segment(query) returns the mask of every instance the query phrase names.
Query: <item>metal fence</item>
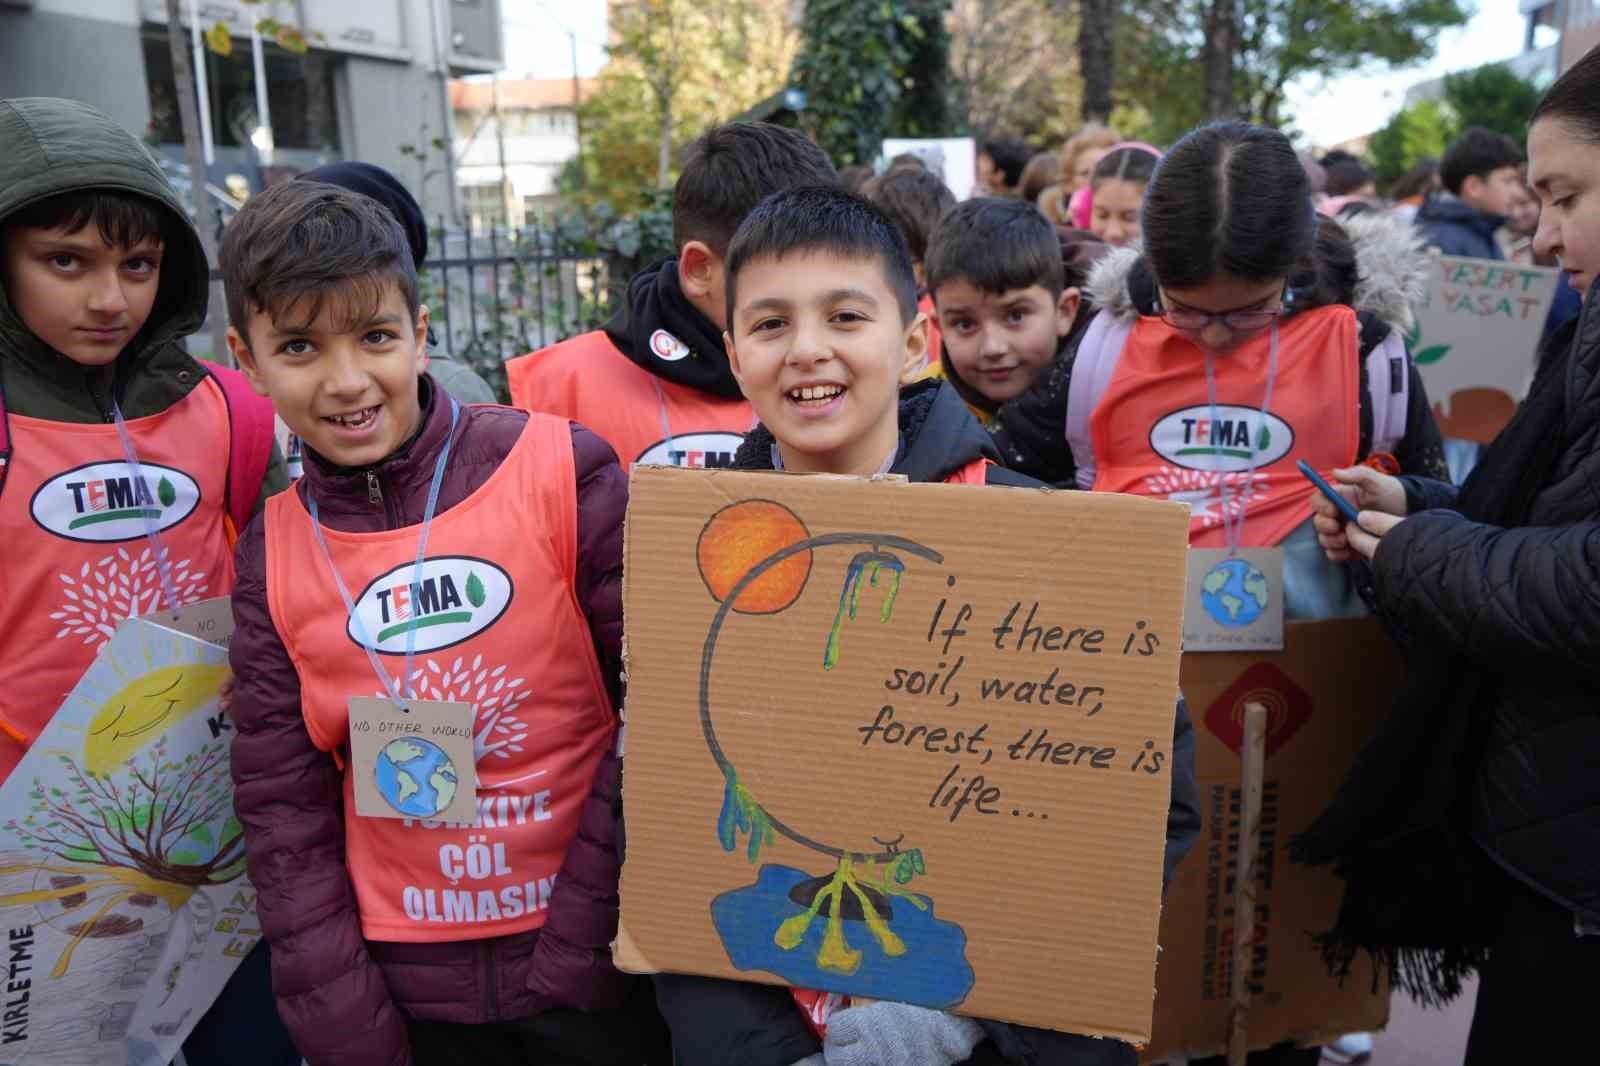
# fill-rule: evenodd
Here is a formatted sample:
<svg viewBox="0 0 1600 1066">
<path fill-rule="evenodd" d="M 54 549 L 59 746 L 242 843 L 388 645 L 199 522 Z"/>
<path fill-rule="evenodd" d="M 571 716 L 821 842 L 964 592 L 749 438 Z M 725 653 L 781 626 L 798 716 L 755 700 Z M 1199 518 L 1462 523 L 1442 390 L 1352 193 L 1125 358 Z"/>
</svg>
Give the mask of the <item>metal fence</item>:
<svg viewBox="0 0 1600 1066">
<path fill-rule="evenodd" d="M 503 361 L 599 326 L 614 312 L 635 263 L 603 252 L 581 253 L 570 248 L 552 232 L 538 227 L 512 233 L 492 231 L 486 234 L 441 229 L 434 234 L 435 251 L 419 272 L 423 302 L 428 305 L 437 348 L 471 365 L 505 399 Z"/>
</svg>

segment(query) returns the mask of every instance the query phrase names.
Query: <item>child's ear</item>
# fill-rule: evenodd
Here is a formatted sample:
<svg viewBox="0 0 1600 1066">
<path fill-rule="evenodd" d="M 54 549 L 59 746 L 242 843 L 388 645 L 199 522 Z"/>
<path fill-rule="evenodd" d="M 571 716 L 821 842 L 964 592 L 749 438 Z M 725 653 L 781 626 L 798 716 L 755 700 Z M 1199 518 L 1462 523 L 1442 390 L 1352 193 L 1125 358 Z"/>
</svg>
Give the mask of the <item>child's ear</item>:
<svg viewBox="0 0 1600 1066">
<path fill-rule="evenodd" d="M 430 319 L 427 305 L 419 305 L 414 328 L 414 339 L 418 355 L 417 372 L 419 376 L 426 371 L 429 364 L 428 333 Z"/>
<path fill-rule="evenodd" d="M 679 254 L 678 269 L 680 286 L 691 299 L 704 301 L 710 299 L 717 289 L 717 275 L 723 260 L 703 241 L 691 240 L 684 245 Z"/>
<path fill-rule="evenodd" d="M 740 358 L 731 332 L 725 330 L 722 335 L 724 346 L 728 357 L 730 370 L 742 389 L 742 367 Z"/>
<path fill-rule="evenodd" d="M 1070 332 L 1075 321 L 1082 301 L 1082 293 L 1078 287 L 1067 287 L 1063 291 L 1058 301 L 1057 309 L 1058 313 L 1057 332 L 1058 337 L 1064 337 Z"/>
<path fill-rule="evenodd" d="M 930 321 L 925 314 L 917 313 L 906 333 L 904 343 L 904 355 L 898 376 L 901 384 L 908 384 L 925 365 L 929 358 L 938 358 L 937 353 L 929 353 L 930 329 Z"/>
<path fill-rule="evenodd" d="M 246 377 L 254 391 L 263 396 L 267 396 L 268 392 L 260 375 L 259 368 L 246 340 L 240 335 L 236 329 L 230 326 L 226 334 L 226 342 L 240 370 Z"/>
</svg>

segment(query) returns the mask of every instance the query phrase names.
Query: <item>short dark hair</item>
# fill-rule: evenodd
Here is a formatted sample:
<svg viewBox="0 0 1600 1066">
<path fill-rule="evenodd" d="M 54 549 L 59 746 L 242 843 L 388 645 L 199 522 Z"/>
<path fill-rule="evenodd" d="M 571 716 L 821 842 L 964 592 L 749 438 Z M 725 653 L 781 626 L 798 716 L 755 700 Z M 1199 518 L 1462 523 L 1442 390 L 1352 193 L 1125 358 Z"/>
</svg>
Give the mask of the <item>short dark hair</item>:
<svg viewBox="0 0 1600 1066">
<path fill-rule="evenodd" d="M 734 322 L 738 273 L 755 260 L 811 251 L 827 252 L 843 258 L 876 260 L 891 291 L 895 296 L 903 323 L 910 324 L 917 312 L 917 291 L 910 253 L 900 230 L 882 210 L 863 198 L 830 184 L 789 189 L 768 196 L 742 221 L 726 253 L 726 278 L 727 322 Z"/>
<path fill-rule="evenodd" d="M 1374 175 L 1354 157 L 1350 156 L 1329 162 L 1325 157 L 1323 162 L 1326 172 L 1325 192 L 1331 197 L 1347 196 L 1375 181 Z"/>
<path fill-rule="evenodd" d="M 1032 155 L 1030 148 L 1020 137 L 1002 136 L 985 140 L 981 147 L 981 152 L 989 157 L 994 166 L 1001 172 L 1007 187 L 1014 188 L 1019 185 L 1022 173 Z"/>
<path fill-rule="evenodd" d="M 1481 179 L 1502 168 L 1520 166 L 1524 161 L 1523 153 L 1509 136 L 1478 127 L 1472 127 L 1463 132 L 1448 148 L 1440 162 L 1440 178 L 1445 188 L 1454 195 L 1459 195 L 1466 179 L 1475 176 Z"/>
<path fill-rule="evenodd" d="M 1141 220 L 1146 260 L 1160 285 L 1187 289 L 1223 274 L 1249 282 L 1289 277 L 1313 249 L 1318 221 L 1311 197 L 1310 181 L 1288 138 L 1276 130 L 1237 121 L 1207 124 L 1183 136 L 1163 158 L 1146 189 Z"/>
<path fill-rule="evenodd" d="M 1591 143 L 1600 143 L 1600 46 L 1596 46 L 1551 84 L 1533 111 L 1529 121 L 1530 128 L 1544 118 L 1558 118 L 1568 123 L 1581 138 Z"/>
<path fill-rule="evenodd" d="M 312 181 L 282 182 L 251 198 L 225 230 L 219 256 L 230 320 L 247 342 L 249 314 L 259 310 L 278 317 L 298 307 L 302 326 L 315 320 L 331 291 L 346 302 L 345 318 L 353 325 L 380 305 L 388 282 L 397 283 L 414 322 L 419 308 L 419 289 L 415 265 L 407 238 L 396 216 L 374 199 L 333 185 Z"/>
<path fill-rule="evenodd" d="M 1032 204 L 1008 198 L 988 197 L 965 200 L 946 212 L 932 234 L 924 267 L 925 281 L 930 292 L 951 280 L 965 280 L 984 292 L 997 294 L 1040 285 L 1059 298 L 1064 286 L 1063 252 L 1055 228 Z"/>
<path fill-rule="evenodd" d="M 719 255 L 725 255 L 734 234 L 747 214 L 770 194 L 797 186 L 838 184 L 838 175 L 825 152 L 801 133 L 774 124 L 734 122 L 710 129 L 684 150 L 681 172 L 672 194 L 673 239 L 679 249 L 692 240 L 702 241 Z"/>
<path fill-rule="evenodd" d="M 1425 196 L 1434 189 L 1438 177 L 1440 164 L 1438 159 L 1431 157 L 1424 157 L 1409 170 L 1395 181 L 1389 190 L 1389 195 L 1398 201 L 1419 195 Z"/>
<path fill-rule="evenodd" d="M 1093 169 L 1090 181 L 1091 190 L 1107 180 L 1119 180 L 1131 183 L 1148 185 L 1160 160 L 1159 156 L 1147 149 L 1136 146 L 1126 146 L 1109 152 L 1101 158 Z"/>
<path fill-rule="evenodd" d="M 861 192 L 899 227 L 906 240 L 913 260 L 922 261 L 926 257 L 931 233 L 944 213 L 957 202 L 941 177 L 925 169 L 901 167 L 868 182 Z"/>
<path fill-rule="evenodd" d="M 86 188 L 59 193 L 23 206 L 4 220 L 5 228 L 62 229 L 74 235 L 93 223 L 105 247 L 134 247 L 150 237 L 170 244 L 175 219 L 171 212 L 157 201 L 137 194 L 102 188 Z"/>
</svg>

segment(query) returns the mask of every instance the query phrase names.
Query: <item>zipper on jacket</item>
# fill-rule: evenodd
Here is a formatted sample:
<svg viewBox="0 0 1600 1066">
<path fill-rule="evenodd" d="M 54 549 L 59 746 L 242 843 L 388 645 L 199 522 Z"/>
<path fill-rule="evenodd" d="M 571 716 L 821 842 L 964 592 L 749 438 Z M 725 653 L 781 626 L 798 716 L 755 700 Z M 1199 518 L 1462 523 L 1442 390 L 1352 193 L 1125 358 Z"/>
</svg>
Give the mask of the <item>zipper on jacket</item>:
<svg viewBox="0 0 1600 1066">
<path fill-rule="evenodd" d="M 487 1017 L 490 1022 L 495 1022 L 499 1020 L 500 1016 L 498 1000 L 498 985 L 496 952 L 494 938 L 485 942 L 487 967 L 486 980 L 487 1002 Z"/>
<path fill-rule="evenodd" d="M 367 479 L 369 502 L 375 506 L 383 505 L 385 501 L 376 471 L 368 470 Z"/>
</svg>

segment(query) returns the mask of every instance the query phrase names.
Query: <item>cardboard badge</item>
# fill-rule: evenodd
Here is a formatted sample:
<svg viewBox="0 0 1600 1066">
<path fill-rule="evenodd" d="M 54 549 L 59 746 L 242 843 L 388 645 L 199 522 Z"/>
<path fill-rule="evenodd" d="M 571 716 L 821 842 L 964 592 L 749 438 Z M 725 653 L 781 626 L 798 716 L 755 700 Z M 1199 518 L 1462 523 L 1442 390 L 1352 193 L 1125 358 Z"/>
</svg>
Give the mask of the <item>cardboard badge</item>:
<svg viewBox="0 0 1600 1066">
<path fill-rule="evenodd" d="M 1136 1042 L 1150 1035 L 1189 518 L 1185 506 L 1126 495 L 637 467 L 630 484 L 625 567 L 628 749 L 624 791 L 629 823 L 615 959 L 624 970 L 684 972 L 886 1000 Z"/>
<path fill-rule="evenodd" d="M 224 596 L 207 599 L 181 607 L 174 611 L 161 610 L 145 616 L 146 620 L 167 629 L 176 631 L 224 648 L 230 646 L 234 628 L 234 622 L 231 606 L 231 597 Z"/>
<path fill-rule="evenodd" d="M 1184 617 L 1184 652 L 1275 650 L 1283 647 L 1283 554 L 1280 548 L 1242 548 L 1232 552 L 1222 549 L 1191 548 L 1188 556 L 1187 599 Z"/>
<path fill-rule="evenodd" d="M 405 711 L 386 698 L 356 697 L 349 700 L 349 736 L 357 813 L 361 816 L 471 823 L 477 818 L 475 756 L 473 734 L 474 711 L 472 703 L 419 700 L 407 701 Z"/>
</svg>

